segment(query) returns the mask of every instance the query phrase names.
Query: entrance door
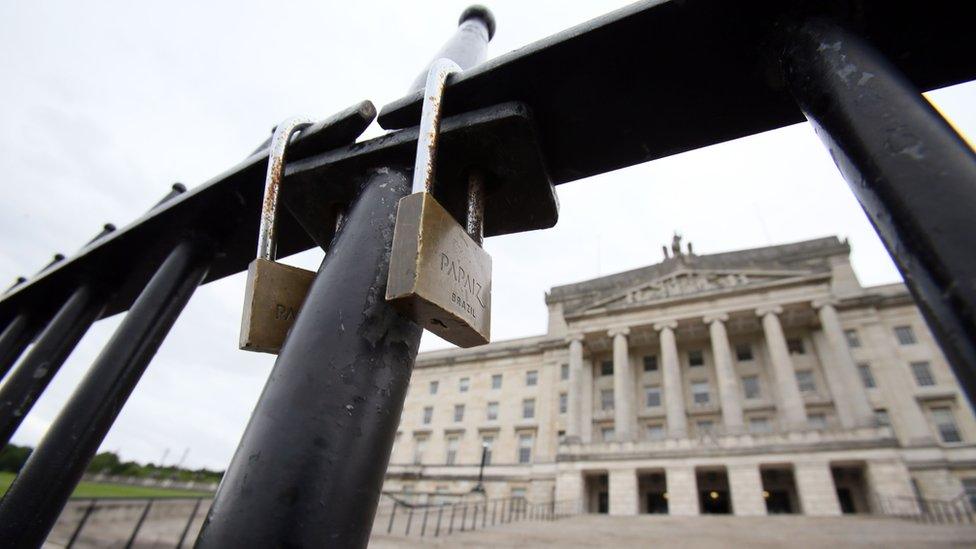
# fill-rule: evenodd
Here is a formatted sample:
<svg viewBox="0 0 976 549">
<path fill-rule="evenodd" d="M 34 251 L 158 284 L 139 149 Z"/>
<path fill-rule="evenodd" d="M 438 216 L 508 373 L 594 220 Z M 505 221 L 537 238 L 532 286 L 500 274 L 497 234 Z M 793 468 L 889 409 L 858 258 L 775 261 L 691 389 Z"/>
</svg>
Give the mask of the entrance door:
<svg viewBox="0 0 976 549">
<path fill-rule="evenodd" d="M 770 514 L 789 514 L 794 513 L 788 492 L 784 490 L 769 490 L 768 498 L 766 498 L 766 502 L 767 512 Z"/>
<path fill-rule="evenodd" d="M 700 502 L 702 512 L 706 514 L 729 514 L 731 511 L 729 497 L 729 493 L 724 490 L 707 490 L 700 493 Z"/>
<path fill-rule="evenodd" d="M 647 512 L 651 514 L 668 514 L 668 500 L 665 498 L 663 493 L 655 492 L 650 492 L 646 494 Z"/>
<path fill-rule="evenodd" d="M 598 493 L 598 508 L 597 512 L 601 514 L 607 514 L 609 510 L 609 500 L 607 491 L 602 491 Z"/>
<path fill-rule="evenodd" d="M 837 490 L 837 494 L 842 512 L 845 514 L 852 514 L 856 512 L 853 496 L 851 490 L 848 488 L 843 488 L 839 487 Z"/>
</svg>

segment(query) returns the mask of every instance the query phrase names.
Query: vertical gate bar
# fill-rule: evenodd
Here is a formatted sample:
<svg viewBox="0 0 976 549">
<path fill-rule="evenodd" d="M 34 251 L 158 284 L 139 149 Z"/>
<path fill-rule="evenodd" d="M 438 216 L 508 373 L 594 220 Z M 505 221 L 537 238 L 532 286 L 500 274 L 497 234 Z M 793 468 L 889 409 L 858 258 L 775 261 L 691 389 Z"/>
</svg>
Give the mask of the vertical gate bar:
<svg viewBox="0 0 976 549">
<path fill-rule="evenodd" d="M 149 499 L 138 520 L 134 527 L 132 532 L 125 546 L 125 549 L 130 549 L 132 548 L 144 522 L 146 519 L 153 505 L 153 500 Z"/>
<path fill-rule="evenodd" d="M 76 289 L 40 334 L 34 346 L 12 372 L 0 391 L 0 447 L 5 446 L 41 394 L 84 334 L 104 309 L 106 299 L 89 284 L 83 284 Z"/>
<path fill-rule="evenodd" d="M 793 96 L 825 145 L 895 262 L 971 403 L 976 403 L 976 256 L 973 252 L 973 240 L 976 235 L 976 153 L 900 71 L 865 41 L 828 20 L 810 19 L 788 33 L 784 59 L 786 79 Z"/>
<path fill-rule="evenodd" d="M 453 532 L 454 519 L 456 511 L 457 505 L 458 504 L 452 504 L 451 515 L 450 514 L 449 527 L 448 534 L 452 534 Z"/>
<path fill-rule="evenodd" d="M 384 298 L 398 201 L 410 191 L 409 170 L 391 167 L 372 170 L 361 184 L 361 192 L 319 270 L 277 360 L 214 499 L 196 546 L 200 549 L 249 546 L 318 546 L 325 538 L 334 546 L 363 547 L 367 544 L 421 334 L 421 328 L 398 314 Z"/>
<path fill-rule="evenodd" d="M 439 508 L 434 537 L 438 537 L 440 531 L 442 519 L 444 504 L 442 503 Z"/>
<path fill-rule="evenodd" d="M 4 378 L 28 344 L 33 334 L 30 328 L 30 322 L 26 313 L 19 313 L 13 318 L 0 334 L 0 381 Z"/>
<path fill-rule="evenodd" d="M 398 501 L 394 500 L 389 522 L 388 524 L 387 533 L 391 533 L 392 529 L 397 508 Z"/>
<path fill-rule="evenodd" d="M 482 511 L 482 527 L 483 529 L 487 527 L 487 517 L 488 501 L 487 498 L 483 504 Z"/>
<path fill-rule="evenodd" d="M 24 546 L 43 543 L 71 494 L 160 345 L 209 269 L 213 246 L 208 242 L 190 238 L 181 242 L 172 250 L 135 301 L 116 331 L 58 415 L 0 503 L 0 539 L 17 540 Z"/>
<path fill-rule="evenodd" d="M 425 504 L 421 530 L 421 537 L 424 537 L 425 535 L 427 523 L 430 505 Z"/>
<path fill-rule="evenodd" d="M 492 519 L 491 523 L 493 527 L 496 523 L 496 513 L 498 504 L 498 500 L 495 500 L 492 506 Z"/>
<path fill-rule="evenodd" d="M 465 526 L 467 514 L 467 507 L 468 507 L 467 503 L 465 503 L 462 509 L 461 525 L 460 530 L 461 532 L 465 531 Z"/>
<path fill-rule="evenodd" d="M 197 498 L 194 507 L 175 547 L 175 549 L 182 549 L 183 544 L 196 517 L 203 500 L 203 498 Z"/>
<path fill-rule="evenodd" d="M 408 509 L 408 515 L 406 524 L 405 529 L 405 536 L 409 536 L 410 529 L 411 527 L 412 519 L 414 512 L 414 506 L 409 506 Z"/>
<path fill-rule="evenodd" d="M 84 513 L 77 526 L 73 532 L 66 545 L 66 549 L 71 549 L 76 541 L 79 537 L 82 530 L 90 516 L 93 512 L 96 506 L 97 500 L 93 498 L 90 503 L 86 508 Z"/>
</svg>

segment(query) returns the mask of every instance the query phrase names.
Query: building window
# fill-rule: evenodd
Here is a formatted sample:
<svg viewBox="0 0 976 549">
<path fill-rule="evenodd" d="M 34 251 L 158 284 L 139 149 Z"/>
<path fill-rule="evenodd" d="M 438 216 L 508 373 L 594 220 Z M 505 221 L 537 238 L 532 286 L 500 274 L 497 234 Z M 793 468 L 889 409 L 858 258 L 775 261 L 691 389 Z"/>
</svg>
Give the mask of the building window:
<svg viewBox="0 0 976 549">
<path fill-rule="evenodd" d="M 688 357 L 689 367 L 698 367 L 704 365 L 703 350 L 689 350 L 688 353 Z"/>
<path fill-rule="evenodd" d="M 964 492 L 967 495 L 969 502 L 971 508 L 976 508 L 976 478 L 969 477 L 971 478 L 963 478 L 962 481 Z"/>
<path fill-rule="evenodd" d="M 534 370 L 526 371 L 526 386 L 536 386 L 538 382 L 538 371 Z"/>
<path fill-rule="evenodd" d="M 613 360 L 605 360 L 601 362 L 601 366 L 600 375 L 603 376 L 613 376 Z"/>
<path fill-rule="evenodd" d="M 437 394 L 439 383 L 438 381 L 431 381 L 429 384 L 429 394 L 433 395 Z"/>
<path fill-rule="evenodd" d="M 486 466 L 491 464 L 493 446 L 495 438 L 493 435 L 486 435 L 482 437 L 483 459 Z"/>
<path fill-rule="evenodd" d="M 645 387 L 645 406 L 649 408 L 653 408 L 661 406 L 661 394 L 660 387 L 654 386 Z"/>
<path fill-rule="evenodd" d="M 601 440 L 606 441 L 612 441 L 614 437 L 614 427 L 602 427 L 601 430 Z"/>
<path fill-rule="evenodd" d="M 469 378 L 465 377 L 464 378 L 460 378 L 459 383 L 459 392 L 467 392 L 469 388 L 470 381 Z"/>
<path fill-rule="evenodd" d="M 796 371 L 796 378 L 798 386 L 801 393 L 815 393 L 817 390 L 816 384 L 812 370 L 803 370 L 801 371 Z"/>
<path fill-rule="evenodd" d="M 600 395 L 601 410 L 607 411 L 609 410 L 613 410 L 614 406 L 614 397 L 612 389 L 602 389 Z"/>
<path fill-rule="evenodd" d="M 798 338 L 788 338 L 787 341 L 787 347 L 790 354 L 794 354 L 801 355 L 805 354 L 805 348 L 802 339 Z"/>
<path fill-rule="evenodd" d="M 914 362 L 910 364 L 911 370 L 916 382 L 920 386 L 931 386 L 935 385 L 935 382 L 929 363 L 924 361 Z"/>
<path fill-rule="evenodd" d="M 861 347 L 861 344 L 857 330 L 853 329 L 849 329 L 844 331 L 844 333 L 847 343 L 850 348 L 857 348 Z"/>
<path fill-rule="evenodd" d="M 765 417 L 754 417 L 749 420 L 748 428 L 750 433 L 757 434 L 762 434 L 771 432 L 771 425 L 769 419 Z"/>
<path fill-rule="evenodd" d="M 714 425 L 713 420 L 699 420 L 696 424 L 697 431 L 699 435 L 711 435 L 713 431 Z"/>
<path fill-rule="evenodd" d="M 759 379 L 758 375 L 748 375 L 741 378 L 744 396 L 745 399 L 755 399 L 760 398 L 761 395 Z"/>
<path fill-rule="evenodd" d="M 646 427 L 646 436 L 648 440 L 661 440 L 665 438 L 665 430 L 663 425 L 659 424 L 648 424 Z"/>
<path fill-rule="evenodd" d="M 826 418 L 825 414 L 821 413 L 814 413 L 808 415 L 808 425 L 812 428 L 821 430 L 826 428 Z"/>
<path fill-rule="evenodd" d="M 652 372 L 658 370 L 657 355 L 645 355 L 643 358 L 643 370 L 646 372 Z"/>
<path fill-rule="evenodd" d="M 433 409 L 432 405 L 427 407 L 424 407 L 423 412 L 423 419 L 422 424 L 426 425 L 430 424 L 432 420 Z"/>
<path fill-rule="evenodd" d="M 909 345 L 914 344 L 918 341 L 911 326 L 899 326 L 894 328 L 895 335 L 900 345 Z"/>
<path fill-rule="evenodd" d="M 863 386 L 866 388 L 876 388 L 876 383 L 871 370 L 869 364 L 865 363 L 859 363 L 857 366 Z"/>
<path fill-rule="evenodd" d="M 693 398 L 693 403 L 697 405 L 704 405 L 710 403 L 710 398 L 709 385 L 707 381 L 701 381 L 699 382 L 692 382 L 691 386 Z"/>
<path fill-rule="evenodd" d="M 736 351 L 736 356 L 738 361 L 749 361 L 753 360 L 753 354 L 751 345 L 747 343 L 737 344 L 735 349 Z"/>
<path fill-rule="evenodd" d="M 459 437 L 455 436 L 447 437 L 446 462 L 447 465 L 452 465 L 456 462 L 457 453 L 459 445 Z"/>
<path fill-rule="evenodd" d="M 502 386 L 502 374 L 493 374 L 491 380 L 491 389 L 500 389 Z"/>
<path fill-rule="evenodd" d="M 486 411 L 486 419 L 489 421 L 493 421 L 497 420 L 498 416 L 499 404 L 497 401 L 487 402 Z"/>
<path fill-rule="evenodd" d="M 414 454 L 414 458 L 413 460 L 416 465 L 422 463 L 423 457 L 426 448 L 427 440 L 427 436 L 419 437 L 415 438 Z"/>
<path fill-rule="evenodd" d="M 525 464 L 531 462 L 533 439 L 533 435 L 524 433 L 518 435 L 518 463 Z"/>
<path fill-rule="evenodd" d="M 533 419 L 535 416 L 535 399 L 523 399 L 523 419 Z"/>
<path fill-rule="evenodd" d="M 465 406 L 462 404 L 456 404 L 454 408 L 454 421 L 459 422 L 463 421 Z"/>
<path fill-rule="evenodd" d="M 948 407 L 931 408 L 932 418 L 938 430 L 941 440 L 946 443 L 952 443 L 961 442 L 961 437 L 956 424 L 952 410 Z"/>
<path fill-rule="evenodd" d="M 568 397 L 567 393 L 559 393 L 559 414 L 566 414 L 568 406 Z"/>
<path fill-rule="evenodd" d="M 560 379 L 563 380 L 568 380 L 569 378 L 569 365 L 567 364 L 561 364 L 560 367 Z"/>
<path fill-rule="evenodd" d="M 875 412 L 875 418 L 878 425 L 881 426 L 886 427 L 891 425 L 890 417 L 886 409 L 876 409 Z"/>
</svg>

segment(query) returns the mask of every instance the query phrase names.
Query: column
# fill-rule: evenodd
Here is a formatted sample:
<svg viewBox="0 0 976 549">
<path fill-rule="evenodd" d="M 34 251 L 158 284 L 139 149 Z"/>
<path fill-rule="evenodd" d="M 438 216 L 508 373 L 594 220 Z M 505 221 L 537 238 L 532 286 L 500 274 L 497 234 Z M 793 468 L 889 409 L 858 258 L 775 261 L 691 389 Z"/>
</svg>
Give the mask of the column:
<svg viewBox="0 0 976 549">
<path fill-rule="evenodd" d="M 732 464 L 727 467 L 728 480 L 731 496 L 733 513 L 737 516 L 761 516 L 767 514 L 765 502 L 762 494 L 763 490 L 761 475 L 757 464 Z"/>
<path fill-rule="evenodd" d="M 803 515 L 812 516 L 834 516 L 842 514 L 829 464 L 827 461 L 812 461 L 794 463 L 794 476 Z"/>
<path fill-rule="evenodd" d="M 608 471 L 609 507 L 609 515 L 632 516 L 638 514 L 638 481 L 636 469 L 632 468 L 625 469 L 612 469 Z"/>
<path fill-rule="evenodd" d="M 654 329 L 659 331 L 662 376 L 668 435 L 674 437 L 687 437 L 687 421 L 684 400 L 684 392 L 680 372 L 676 341 L 674 330 L 678 327 L 676 320 L 654 324 Z"/>
<path fill-rule="evenodd" d="M 568 337 L 569 345 L 569 389 L 567 407 L 566 437 L 568 442 L 579 442 L 581 434 L 583 380 L 583 334 L 573 334 Z"/>
<path fill-rule="evenodd" d="M 757 315 L 761 317 L 766 343 L 772 363 L 772 367 L 778 395 L 781 416 L 788 428 L 806 427 L 807 421 L 805 406 L 797 384 L 793 362 L 790 356 L 784 334 L 778 316 L 782 311 L 781 306 L 769 306 L 757 309 Z"/>
<path fill-rule="evenodd" d="M 635 435 L 636 411 L 634 404 L 636 390 L 634 376 L 630 366 L 628 342 L 629 328 L 625 327 L 620 327 L 608 330 L 608 335 L 613 338 L 614 388 L 614 423 L 615 439 L 620 440 L 633 440 Z"/>
<path fill-rule="evenodd" d="M 591 360 L 584 359 L 582 373 L 582 386 L 580 403 L 581 405 L 581 415 L 580 436 L 583 443 L 588 443 L 592 442 L 593 415 L 593 364 Z"/>
<path fill-rule="evenodd" d="M 716 313 L 704 316 L 705 323 L 709 325 L 710 335 L 724 426 L 727 432 L 741 432 L 744 424 L 741 397 L 736 373 L 733 365 L 732 356 L 725 323 L 728 319 L 728 313 Z"/>
<path fill-rule="evenodd" d="M 696 474 L 693 466 L 687 465 L 675 465 L 667 467 L 665 472 L 668 498 L 668 514 L 675 516 L 695 516 L 700 514 L 699 509 Z"/>
<path fill-rule="evenodd" d="M 896 435 L 905 446 L 925 445 L 934 443 L 933 433 L 929 429 L 928 423 L 915 397 L 915 387 L 907 365 L 903 363 L 895 351 L 893 337 L 885 326 L 878 322 L 866 326 L 865 333 L 876 360 L 872 362 L 877 381 L 882 391 Z"/>
<path fill-rule="evenodd" d="M 876 497 L 869 497 L 869 503 L 876 512 L 879 502 L 889 513 L 908 514 L 915 514 L 919 512 L 912 483 L 912 478 L 905 463 L 896 457 L 888 459 L 872 459 L 867 461 L 866 468 L 866 479 L 868 486 L 868 492 Z"/>
<path fill-rule="evenodd" d="M 586 509 L 585 505 L 584 482 L 582 472 L 578 470 L 572 469 L 571 470 L 559 471 L 556 477 L 555 496 L 557 501 L 563 502 L 572 501 L 577 502 L 578 507 L 577 511 L 582 512 Z M 569 512 L 569 509 L 564 510 Z"/>
<path fill-rule="evenodd" d="M 835 399 L 846 398 L 850 416 L 847 420 L 853 426 L 871 426 L 875 424 L 874 413 L 852 356 L 837 313 L 833 301 L 827 300 L 814 301 L 813 306 L 817 309 L 823 332 L 827 340 L 830 353 L 829 356 L 833 359 L 831 364 L 824 364 L 825 371 L 833 369 L 839 373 L 845 389 L 840 395 L 835 395 Z M 846 418 L 841 416 L 842 425 Z"/>
<path fill-rule="evenodd" d="M 854 389 L 849 387 L 849 381 L 836 366 L 832 358 L 834 354 L 822 329 L 811 333 L 813 343 L 817 356 L 821 358 L 826 383 L 833 400 L 834 407 L 841 426 L 845 428 L 852 428 L 857 426 L 848 393 Z"/>
</svg>

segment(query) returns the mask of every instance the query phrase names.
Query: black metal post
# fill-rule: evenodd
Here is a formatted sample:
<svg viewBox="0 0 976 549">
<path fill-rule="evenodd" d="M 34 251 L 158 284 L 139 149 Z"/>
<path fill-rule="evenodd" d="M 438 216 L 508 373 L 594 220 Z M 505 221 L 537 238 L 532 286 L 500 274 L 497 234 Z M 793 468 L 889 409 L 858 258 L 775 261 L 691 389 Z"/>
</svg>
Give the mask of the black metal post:
<svg viewBox="0 0 976 549">
<path fill-rule="evenodd" d="M 442 503 L 439 507 L 438 514 L 435 531 L 435 537 L 438 537 L 440 531 L 443 513 L 444 504 Z"/>
<path fill-rule="evenodd" d="M 36 401 L 90 326 L 99 316 L 104 307 L 105 301 L 90 285 L 84 284 L 76 289 L 40 334 L 34 346 L 12 372 L 0 392 L 0 447 L 6 445 Z"/>
<path fill-rule="evenodd" d="M 279 546 L 318 546 L 326 539 L 333 546 L 366 547 L 422 330 L 398 314 L 384 299 L 397 202 L 411 190 L 408 172 L 386 167 L 370 174 L 343 227 L 322 264 L 293 327 L 286 340 L 233 459 L 221 484 L 197 542 L 199 548 Z"/>
<path fill-rule="evenodd" d="M 426 532 L 428 518 L 430 505 L 425 504 L 421 530 L 421 537 L 424 537 Z"/>
<path fill-rule="evenodd" d="M 66 545 L 66 549 L 71 549 L 78 538 L 82 530 L 96 506 L 97 500 L 93 498 L 90 503 L 86 508 L 78 524 L 74 530 Z"/>
<path fill-rule="evenodd" d="M 132 532 L 125 546 L 125 549 L 131 549 L 133 546 L 142 526 L 146 519 L 152 507 L 153 500 L 149 499 L 134 527 Z"/>
<path fill-rule="evenodd" d="M 20 313 L 11 320 L 0 335 L 0 379 L 2 379 L 12 367 L 18 358 L 29 343 L 33 334 L 30 328 L 30 322 L 26 313 Z"/>
<path fill-rule="evenodd" d="M 0 504 L 0 539 L 15 540 L 25 546 L 42 544 L 71 494 L 152 358 L 208 270 L 213 248 L 209 242 L 194 239 L 183 241 L 174 248 L 136 300 L 113 336 L 72 395 L 26 463 Z"/>
<path fill-rule="evenodd" d="M 448 534 L 449 534 L 453 533 L 453 529 L 454 521 L 457 505 L 458 504 L 452 504 L 450 519 L 449 524 Z"/>
<path fill-rule="evenodd" d="M 197 498 L 196 502 L 177 543 L 176 549 L 181 549 L 196 517 L 203 500 L 203 498 Z"/>
<path fill-rule="evenodd" d="M 414 512 L 414 507 L 410 506 L 408 509 L 408 513 L 407 522 L 405 528 L 405 535 L 409 536 L 413 516 Z"/>
<path fill-rule="evenodd" d="M 864 40 L 829 21 L 813 19 L 790 31 L 784 61 L 788 84 L 799 105 L 830 153 L 894 260 L 972 404 L 976 402 L 976 256 L 973 252 L 976 230 L 976 154 L 895 66 Z"/>
<path fill-rule="evenodd" d="M 387 533 L 391 533 L 394 522 L 395 517 L 397 508 L 397 502 L 398 501 L 394 500 L 389 522 L 388 524 Z"/>
</svg>

